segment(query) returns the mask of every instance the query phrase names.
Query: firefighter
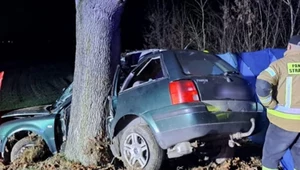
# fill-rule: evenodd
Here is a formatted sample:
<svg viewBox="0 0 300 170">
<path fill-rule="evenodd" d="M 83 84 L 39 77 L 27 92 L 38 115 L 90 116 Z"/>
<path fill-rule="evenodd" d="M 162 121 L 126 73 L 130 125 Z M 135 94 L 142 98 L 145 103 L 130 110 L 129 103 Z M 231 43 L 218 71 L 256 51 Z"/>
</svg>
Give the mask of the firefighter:
<svg viewBox="0 0 300 170">
<path fill-rule="evenodd" d="M 262 170 L 270 170 L 277 169 L 280 160 L 288 149 L 291 149 L 291 151 L 294 162 L 295 169 L 300 170 L 300 140 L 299 136 L 300 132 L 300 35 L 292 36 L 288 43 L 287 50 L 284 54 L 284 57 L 270 64 L 268 68 L 267 68 L 258 75 L 256 85 L 256 92 L 260 102 L 267 108 L 267 116 L 270 122 L 265 138 L 263 149 L 262 162 Z"/>
</svg>

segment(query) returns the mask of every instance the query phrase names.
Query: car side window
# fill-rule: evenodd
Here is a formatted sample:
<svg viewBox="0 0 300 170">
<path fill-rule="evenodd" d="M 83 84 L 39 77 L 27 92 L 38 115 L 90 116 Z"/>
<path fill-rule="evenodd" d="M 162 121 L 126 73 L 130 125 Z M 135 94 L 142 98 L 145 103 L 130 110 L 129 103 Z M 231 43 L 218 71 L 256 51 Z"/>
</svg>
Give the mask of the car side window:
<svg viewBox="0 0 300 170">
<path fill-rule="evenodd" d="M 148 61 L 147 64 L 145 64 L 143 68 L 138 71 L 132 79 L 129 86 L 127 87 L 135 87 L 146 82 L 152 81 L 160 78 L 164 77 L 164 76 L 161 64 L 160 57 L 155 57 Z"/>
</svg>

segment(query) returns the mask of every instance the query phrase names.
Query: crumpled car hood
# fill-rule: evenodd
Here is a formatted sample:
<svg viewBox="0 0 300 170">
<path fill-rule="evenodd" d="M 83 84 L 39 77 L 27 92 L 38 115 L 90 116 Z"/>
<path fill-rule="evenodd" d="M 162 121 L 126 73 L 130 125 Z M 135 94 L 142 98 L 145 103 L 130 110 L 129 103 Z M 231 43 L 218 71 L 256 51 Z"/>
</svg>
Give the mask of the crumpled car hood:
<svg viewBox="0 0 300 170">
<path fill-rule="evenodd" d="M 26 116 L 30 116 L 47 115 L 51 113 L 46 109 L 51 105 L 40 105 L 42 106 L 27 107 L 29 108 L 18 109 L 7 113 L 1 116 L 1 118 L 15 117 L 22 116 L 20 117 Z"/>
</svg>

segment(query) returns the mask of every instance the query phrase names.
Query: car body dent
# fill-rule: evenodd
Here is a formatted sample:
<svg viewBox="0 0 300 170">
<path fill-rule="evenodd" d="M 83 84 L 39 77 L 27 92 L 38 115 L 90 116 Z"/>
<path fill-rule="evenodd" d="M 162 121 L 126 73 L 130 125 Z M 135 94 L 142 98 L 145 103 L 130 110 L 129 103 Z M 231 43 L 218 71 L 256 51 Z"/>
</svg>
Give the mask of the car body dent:
<svg viewBox="0 0 300 170">
<path fill-rule="evenodd" d="M 14 120 L 10 120 L 5 122 L 0 125 L 0 150 L 3 158 L 5 147 L 9 137 L 19 132 L 26 132 L 26 131 L 35 133 L 40 136 L 46 143 L 49 149 L 53 154 L 58 152 L 58 147 L 56 142 L 62 137 L 62 138 L 66 136 L 66 134 L 62 133 L 61 136 L 56 136 L 56 128 L 60 125 L 60 130 L 61 132 L 63 127 L 65 131 L 65 123 L 59 123 L 65 120 L 63 114 L 66 114 L 65 109 L 69 107 L 71 102 L 72 96 L 72 82 L 68 87 L 64 89 L 62 94 L 53 104 L 49 105 L 43 105 L 25 108 L 11 111 L 3 115 L 1 118 L 15 118 Z"/>
<path fill-rule="evenodd" d="M 155 108 L 158 109 L 161 107 L 164 107 L 170 104 L 168 90 L 165 88 L 158 88 L 160 84 L 164 84 L 168 82 L 168 78 L 163 78 L 163 79 L 151 82 L 148 82 L 144 84 L 137 87 L 133 87 L 124 91 L 120 93 L 116 102 L 117 107 L 116 107 L 118 114 L 116 114 L 112 121 L 111 130 L 111 136 L 114 134 L 114 129 L 121 118 L 126 116 L 127 115 L 135 115 L 144 119 L 148 124 L 151 129 L 155 132 L 159 131 L 158 130 L 155 125 L 150 114 L 146 114 L 148 113 L 143 110 L 153 111 L 152 109 L 154 105 L 158 106 Z M 152 83 L 153 85 L 153 89 L 161 90 L 161 91 L 160 95 L 155 97 L 156 98 L 160 98 L 161 103 L 157 104 L 156 102 L 158 101 L 152 101 L 151 103 L 151 96 L 147 101 L 147 97 L 143 100 L 145 101 L 143 105 L 128 105 L 128 103 L 134 103 L 134 100 L 141 100 L 142 96 L 152 95 L 151 90 L 150 91 L 148 87 L 150 84 L 150 87 Z M 131 94 L 129 98 L 127 94 Z M 149 109 L 148 109 L 144 107 L 149 107 Z M 135 93 L 132 92 L 135 91 Z M 140 114 L 135 114 L 138 113 Z"/>
<path fill-rule="evenodd" d="M 7 113 L 1 116 L 1 118 L 17 117 L 22 116 L 20 117 L 27 116 L 37 116 L 48 115 L 49 113 L 50 112 L 46 109 L 51 105 L 42 105 L 40 106 L 30 107 L 28 108 L 18 109 Z"/>
<path fill-rule="evenodd" d="M 46 116 L 37 117 L 33 117 L 21 119 L 18 119 L 3 123 L 0 127 L 1 131 L 0 132 L 1 142 L 2 140 L 1 146 L 1 150 L 2 156 L 3 156 L 5 149 L 6 144 L 9 137 L 17 133 L 22 131 L 26 131 L 36 133 L 36 134 L 41 136 L 46 143 L 52 153 L 56 153 L 57 151 L 56 145 L 55 142 L 55 135 L 54 128 L 55 120 L 57 115 L 53 114 L 50 114 Z"/>
<path fill-rule="evenodd" d="M 141 114 L 148 110 L 153 110 L 161 108 L 170 105 L 170 98 L 169 94 L 168 87 L 169 80 L 167 78 L 163 78 L 161 79 L 147 82 L 136 87 L 132 87 L 127 89 L 119 94 L 117 101 L 116 113 L 119 115 L 125 115 L 129 113 L 137 113 Z M 135 104 L 137 100 L 138 100 L 140 104 L 138 105 Z M 158 91 L 154 94 L 153 91 Z M 157 100 L 153 100 L 154 97 Z"/>
</svg>

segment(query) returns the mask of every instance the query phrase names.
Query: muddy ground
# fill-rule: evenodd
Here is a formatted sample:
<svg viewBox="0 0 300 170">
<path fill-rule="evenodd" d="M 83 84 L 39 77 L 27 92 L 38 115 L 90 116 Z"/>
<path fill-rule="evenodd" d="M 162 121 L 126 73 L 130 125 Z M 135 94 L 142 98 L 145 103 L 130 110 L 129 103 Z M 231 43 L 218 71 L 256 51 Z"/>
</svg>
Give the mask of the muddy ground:
<svg viewBox="0 0 300 170">
<path fill-rule="evenodd" d="M 199 161 L 198 157 L 192 154 L 184 157 L 165 161 L 161 169 L 164 170 L 257 170 L 261 169 L 261 146 L 255 145 L 249 145 L 242 147 L 236 148 L 235 157 L 219 165 L 212 162 L 205 162 Z M 120 161 L 115 161 L 102 166 L 96 167 L 85 167 L 77 163 L 71 162 L 66 160 L 63 155 L 58 154 L 46 159 L 46 160 L 36 162 L 29 159 L 28 155 L 35 155 L 31 153 L 21 159 L 15 162 L 10 165 L 5 165 L 0 163 L 0 169 L 5 170 L 41 169 L 42 170 L 48 169 L 57 170 L 63 169 L 70 170 L 74 169 L 87 170 L 107 170 L 105 169 L 114 170 L 123 170 L 125 169 Z"/>
</svg>

